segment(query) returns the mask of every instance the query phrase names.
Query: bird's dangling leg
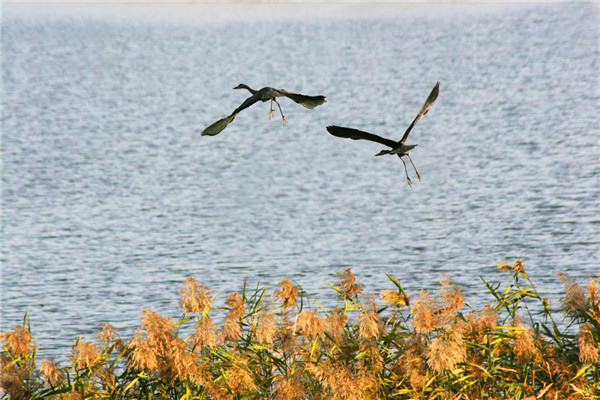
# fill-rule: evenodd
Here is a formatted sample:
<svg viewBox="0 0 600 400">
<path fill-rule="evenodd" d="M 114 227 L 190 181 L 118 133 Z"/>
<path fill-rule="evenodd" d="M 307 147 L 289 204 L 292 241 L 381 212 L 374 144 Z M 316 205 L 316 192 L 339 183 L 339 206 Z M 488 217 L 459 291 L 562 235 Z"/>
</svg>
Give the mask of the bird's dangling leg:
<svg viewBox="0 0 600 400">
<path fill-rule="evenodd" d="M 412 185 L 410 178 L 409 178 L 406 164 L 402 157 L 400 157 L 401 161 L 403 162 L 406 174 L 407 181 L 409 185 L 409 186 L 413 186 Z"/>
<path fill-rule="evenodd" d="M 273 99 L 278 106 L 279 107 L 282 118 L 282 125 L 285 125 L 286 121 L 285 117 L 282 111 L 282 109 L 280 105 L 276 99 Z"/>
<path fill-rule="evenodd" d="M 421 178 L 420 175 L 417 170 L 409 154 L 407 154 L 408 157 L 416 173 L 416 175 L 420 182 Z"/>
<path fill-rule="evenodd" d="M 272 107 L 273 100 L 271 98 L 270 106 L 270 110 L 268 114 L 269 116 L 269 120 L 271 120 L 273 116 L 274 112 L 273 108 Z"/>
</svg>

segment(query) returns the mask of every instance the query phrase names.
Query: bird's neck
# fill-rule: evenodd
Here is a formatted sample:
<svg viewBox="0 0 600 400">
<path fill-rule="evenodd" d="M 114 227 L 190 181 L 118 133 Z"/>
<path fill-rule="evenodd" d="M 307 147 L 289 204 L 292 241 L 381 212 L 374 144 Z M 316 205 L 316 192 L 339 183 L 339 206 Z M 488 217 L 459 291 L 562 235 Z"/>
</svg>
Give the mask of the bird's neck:
<svg viewBox="0 0 600 400">
<path fill-rule="evenodd" d="M 251 92 L 253 95 L 257 93 L 257 90 L 255 90 L 244 84 L 243 87 L 244 88 Z"/>
</svg>

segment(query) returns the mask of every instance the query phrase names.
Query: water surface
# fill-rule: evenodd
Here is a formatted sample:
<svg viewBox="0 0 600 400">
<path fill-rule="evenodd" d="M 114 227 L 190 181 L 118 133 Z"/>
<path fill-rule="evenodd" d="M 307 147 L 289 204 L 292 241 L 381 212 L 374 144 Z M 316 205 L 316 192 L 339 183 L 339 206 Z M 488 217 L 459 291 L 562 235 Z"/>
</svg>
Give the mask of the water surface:
<svg viewBox="0 0 600 400">
<path fill-rule="evenodd" d="M 1 330 L 11 329 L 28 312 L 43 354 L 67 355 L 70 342 L 80 334 L 87 337 L 106 321 L 128 333 L 138 325 L 142 307 L 177 317 L 178 292 L 188 275 L 212 287 L 222 305 L 226 293 L 242 288 L 243 282 L 272 284 L 285 275 L 324 303 L 334 300 L 327 282 L 335 282 L 335 273 L 351 267 L 369 294 L 391 286 L 384 274 L 395 274 L 412 296 L 448 273 L 463 286 L 472 305 L 490 301 L 479 278 L 502 279 L 492 264 L 500 258 L 522 258 L 529 274 L 556 305 L 561 289 L 556 272 L 565 272 L 582 282 L 598 273 L 600 240 L 599 6 L 587 4 L 542 4 L 471 10 L 461 6 L 403 12 L 399 4 L 388 15 L 382 4 L 372 14 L 330 12 L 316 4 L 312 13 L 282 18 L 225 18 L 197 6 L 198 19 L 143 14 L 35 13 L 7 7 L 2 25 L 3 83 L 2 140 L 2 217 L 3 237 Z M 408 187 L 400 159 L 372 156 L 383 148 L 379 144 L 338 139 L 325 132 L 326 124 L 350 126 L 394 138 L 400 138 L 437 80 L 441 82 L 440 97 L 408 138 L 419 146 L 411 154 L 423 178 Z M 242 82 L 256 88 L 268 85 L 302 93 L 327 95 L 327 103 L 311 111 L 285 99 L 281 101 L 289 125 L 268 120 L 266 102 L 245 110 L 220 136 L 200 137 L 203 128 L 237 108 L 249 93 L 230 89 Z"/>
</svg>

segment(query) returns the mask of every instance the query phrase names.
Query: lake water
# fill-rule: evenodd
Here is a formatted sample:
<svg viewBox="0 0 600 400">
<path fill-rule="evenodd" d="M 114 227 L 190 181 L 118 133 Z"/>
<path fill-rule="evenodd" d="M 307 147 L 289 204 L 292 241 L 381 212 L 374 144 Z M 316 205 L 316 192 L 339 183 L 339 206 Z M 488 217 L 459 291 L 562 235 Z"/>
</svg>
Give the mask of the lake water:
<svg viewBox="0 0 600 400">
<path fill-rule="evenodd" d="M 107 321 L 128 334 L 137 326 L 144 307 L 176 318 L 180 287 L 188 275 L 211 287 L 222 305 L 226 294 L 250 284 L 274 284 L 285 275 L 322 302 L 333 301 L 333 292 L 326 282 L 336 282 L 335 273 L 350 267 L 369 294 L 391 286 L 385 273 L 396 275 L 412 297 L 422 288 L 433 288 L 445 272 L 463 286 L 471 305 L 492 301 L 479 277 L 502 281 L 493 262 L 521 257 L 529 274 L 556 306 L 562 287 L 556 272 L 565 272 L 582 283 L 600 270 L 600 163 L 599 6 L 591 2 L 500 6 L 422 5 L 226 5 L 106 7 L 102 13 L 97 6 L 4 5 L 2 32 L 2 331 L 13 328 L 27 311 L 43 354 L 67 357 L 73 338 L 88 336 Z M 419 146 L 410 153 L 423 179 L 408 187 L 401 161 L 394 157 L 372 157 L 383 147 L 375 143 L 336 138 L 326 133 L 326 124 L 348 126 L 399 139 L 437 80 L 441 88 L 437 101 L 406 141 Z M 310 111 L 285 98 L 280 101 L 289 124 L 267 119 L 268 103 L 259 103 L 242 112 L 221 135 L 201 138 L 200 131 L 241 104 L 249 93 L 231 89 L 241 82 L 256 88 L 272 86 L 306 94 L 327 96 L 327 103 Z"/>
</svg>

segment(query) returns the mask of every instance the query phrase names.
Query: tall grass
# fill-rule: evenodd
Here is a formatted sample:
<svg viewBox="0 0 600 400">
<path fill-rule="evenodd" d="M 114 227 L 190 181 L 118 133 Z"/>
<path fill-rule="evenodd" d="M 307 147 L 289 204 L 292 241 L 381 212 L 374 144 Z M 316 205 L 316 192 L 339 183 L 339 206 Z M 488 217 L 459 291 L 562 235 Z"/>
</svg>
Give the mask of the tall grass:
<svg viewBox="0 0 600 400">
<path fill-rule="evenodd" d="M 501 259 L 497 266 L 511 278 L 504 283 L 482 282 L 490 295 L 490 302 L 480 309 L 468 309 L 461 288 L 448 278 L 442 279 L 436 291 L 422 291 L 411 299 L 394 276 L 388 275 L 391 287 L 376 295 L 366 295 L 350 269 L 338 274 L 339 281 L 331 285 L 340 304 L 328 310 L 313 301 L 319 307 L 311 308 L 307 294 L 287 279 L 282 279 L 273 291 L 265 287 L 228 294 L 223 307 L 215 307 L 215 298 L 208 287 L 188 278 L 181 290 L 182 317 L 176 320 L 145 309 L 140 326 L 132 337 L 123 338 L 109 325 L 103 326 L 93 342 L 77 339 L 67 360 L 46 359 L 36 362 L 36 343 L 30 332 L 28 319 L 11 331 L 1 334 L 3 349 L 1 356 L 3 398 L 20 399 L 485 399 L 596 399 L 600 397 L 600 277 L 591 278 L 583 288 L 564 274 L 565 296 L 561 299 L 560 314 L 551 312 L 549 301 L 541 297 L 526 273 L 520 259 L 510 265 Z M 214 314 L 224 315 L 221 321 L 212 320 Z"/>
</svg>

